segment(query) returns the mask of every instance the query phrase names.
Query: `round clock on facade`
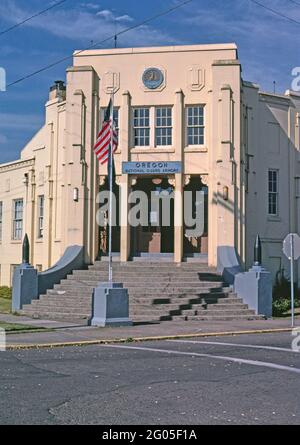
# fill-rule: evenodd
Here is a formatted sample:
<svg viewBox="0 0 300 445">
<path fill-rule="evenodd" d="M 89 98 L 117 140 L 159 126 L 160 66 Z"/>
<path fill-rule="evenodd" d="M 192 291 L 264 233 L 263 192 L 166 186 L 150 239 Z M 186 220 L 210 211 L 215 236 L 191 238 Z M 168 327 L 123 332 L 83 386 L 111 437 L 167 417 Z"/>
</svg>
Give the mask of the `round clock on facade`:
<svg viewBox="0 0 300 445">
<path fill-rule="evenodd" d="M 146 69 L 143 75 L 143 82 L 145 86 L 149 89 L 156 89 L 160 87 L 164 81 L 164 75 L 162 71 L 157 68 L 150 68 Z"/>
</svg>

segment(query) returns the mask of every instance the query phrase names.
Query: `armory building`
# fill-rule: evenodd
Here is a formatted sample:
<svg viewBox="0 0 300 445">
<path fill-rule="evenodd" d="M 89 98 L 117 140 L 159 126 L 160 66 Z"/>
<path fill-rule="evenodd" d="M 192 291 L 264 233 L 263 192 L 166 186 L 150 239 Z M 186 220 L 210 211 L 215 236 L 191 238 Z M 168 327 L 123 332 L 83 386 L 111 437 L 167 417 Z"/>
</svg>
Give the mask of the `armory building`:
<svg viewBox="0 0 300 445">
<path fill-rule="evenodd" d="M 256 235 L 260 235 L 263 247 L 263 264 L 274 274 L 286 267 L 282 252 L 282 241 L 289 232 L 300 232 L 299 198 L 300 194 L 300 136 L 299 129 L 300 95 L 288 90 L 285 95 L 262 93 L 257 85 L 243 80 L 236 45 L 232 44 L 114 49 L 75 52 L 73 66 L 67 69 L 67 83 L 55 82 L 45 107 L 45 124 L 23 149 L 19 160 L 0 165 L 0 247 L 1 285 L 10 285 L 14 269 L 21 261 L 22 240 L 25 233 L 29 236 L 31 264 L 41 270 L 49 269 L 63 254 L 68 246 L 78 245 L 85 247 L 85 262 L 90 264 L 107 253 L 106 228 L 99 228 L 96 221 L 98 191 L 107 188 L 107 166 L 99 166 L 93 148 L 111 93 L 115 93 L 114 117 L 119 135 L 119 146 L 115 156 L 117 193 L 120 206 L 118 227 L 114 228 L 113 250 L 122 263 L 137 257 L 164 257 L 179 263 L 189 258 L 217 266 L 219 248 L 226 246 L 234 248 L 242 264 L 247 268 L 253 263 L 253 247 Z M 132 190 L 141 190 L 148 194 L 158 189 L 177 192 L 202 190 L 204 198 L 204 231 L 200 237 L 189 236 L 183 218 L 184 198 L 182 193 L 176 193 L 171 210 L 171 226 L 151 225 L 151 218 L 148 226 L 130 227 L 127 216 L 130 210 L 129 195 Z"/>
</svg>

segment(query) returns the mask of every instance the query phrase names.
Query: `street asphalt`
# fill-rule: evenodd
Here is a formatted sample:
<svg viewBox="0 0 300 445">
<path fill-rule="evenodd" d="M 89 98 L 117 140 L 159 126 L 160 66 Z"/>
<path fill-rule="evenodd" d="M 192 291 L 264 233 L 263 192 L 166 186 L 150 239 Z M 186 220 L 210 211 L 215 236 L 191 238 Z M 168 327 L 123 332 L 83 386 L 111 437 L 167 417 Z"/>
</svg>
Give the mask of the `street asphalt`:
<svg viewBox="0 0 300 445">
<path fill-rule="evenodd" d="M 33 424 L 37 425 L 70 424 L 128 425 L 137 424 L 155 425 L 252 424 L 300 424 L 300 354 L 291 349 L 291 343 L 295 338 L 289 333 L 274 333 L 174 340 L 47 349 L 13 350 L 0 353 L 0 425 Z"/>
</svg>

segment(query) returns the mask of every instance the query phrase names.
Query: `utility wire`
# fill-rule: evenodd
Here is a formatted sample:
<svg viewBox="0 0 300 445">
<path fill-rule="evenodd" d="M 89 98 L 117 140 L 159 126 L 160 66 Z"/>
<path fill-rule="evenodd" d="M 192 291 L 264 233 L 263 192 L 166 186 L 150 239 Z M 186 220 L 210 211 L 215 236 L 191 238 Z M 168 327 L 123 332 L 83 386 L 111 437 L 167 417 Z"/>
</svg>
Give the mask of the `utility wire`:
<svg viewBox="0 0 300 445">
<path fill-rule="evenodd" d="M 164 16 L 190 3 L 195 0 L 185 0 L 177 5 L 148 18 L 142 21 L 137 24 L 127 28 L 111 36 L 110 36 L 99 42 L 94 43 L 82 50 L 76 51 L 75 56 L 79 55 L 83 52 L 101 45 L 117 37 L 147 24 L 152 21 Z M 72 59 L 73 55 L 69 55 L 58 60 L 31 73 L 20 78 L 7 85 L 7 88 L 22 82 L 49 69 L 62 63 L 70 59 Z"/>
<path fill-rule="evenodd" d="M 33 19 L 53 9 L 54 8 L 59 6 L 69 0 L 62 0 L 57 2 L 45 9 L 27 18 L 20 22 L 19 22 L 12 26 L 2 31 L 0 31 L 0 37 L 5 34 L 28 22 Z"/>
<path fill-rule="evenodd" d="M 280 12 L 265 5 L 255 0 L 249 0 L 253 3 L 279 16 L 288 20 L 293 23 L 300 25 L 300 21 L 297 20 L 285 15 Z M 293 1 L 293 3 L 297 3 L 295 2 Z"/>
<path fill-rule="evenodd" d="M 299 6 L 300 6 L 300 3 L 294 0 L 289 0 L 290 2 Z"/>
</svg>

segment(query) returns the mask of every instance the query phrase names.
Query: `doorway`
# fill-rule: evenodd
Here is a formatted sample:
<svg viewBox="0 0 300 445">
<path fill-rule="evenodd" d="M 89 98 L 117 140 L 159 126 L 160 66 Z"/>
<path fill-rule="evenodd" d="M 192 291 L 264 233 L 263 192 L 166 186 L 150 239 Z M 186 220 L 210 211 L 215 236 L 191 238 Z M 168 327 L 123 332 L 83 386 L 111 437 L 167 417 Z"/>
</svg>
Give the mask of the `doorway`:
<svg viewBox="0 0 300 445">
<path fill-rule="evenodd" d="M 196 234 L 191 234 L 191 227 L 184 226 L 184 255 L 187 257 L 191 256 L 206 255 L 208 254 L 208 187 L 202 183 L 200 176 L 191 176 L 189 183 L 184 187 L 184 192 L 190 192 L 190 196 L 192 204 L 191 209 L 192 213 L 191 217 L 195 220 L 197 212 L 197 204 L 201 207 L 198 213 L 203 219 L 203 223 L 200 224 L 201 228 L 199 233 L 195 230 Z M 184 200 L 188 199 L 187 194 L 184 194 Z"/>
<path fill-rule="evenodd" d="M 131 252 L 133 257 L 140 256 L 147 254 L 163 254 L 174 253 L 174 199 L 173 195 L 174 189 L 172 185 L 168 182 L 168 178 L 162 177 L 142 177 L 137 180 L 137 184 L 133 187 L 133 191 L 142 191 L 147 197 L 147 223 L 140 224 L 136 227 L 132 227 L 131 232 Z"/>
</svg>

